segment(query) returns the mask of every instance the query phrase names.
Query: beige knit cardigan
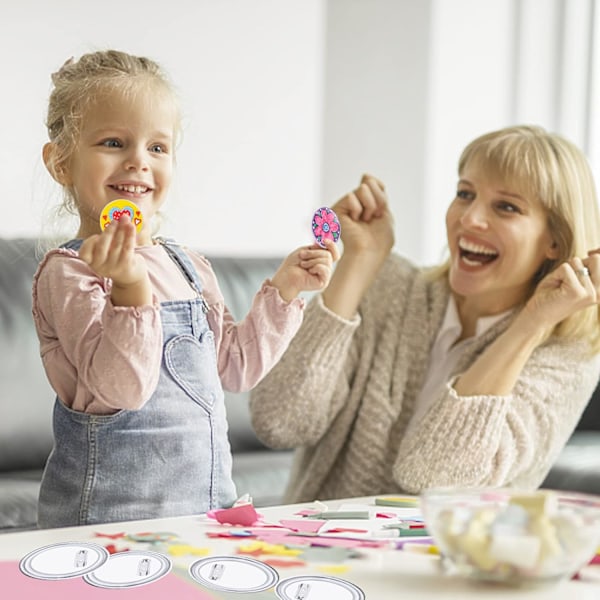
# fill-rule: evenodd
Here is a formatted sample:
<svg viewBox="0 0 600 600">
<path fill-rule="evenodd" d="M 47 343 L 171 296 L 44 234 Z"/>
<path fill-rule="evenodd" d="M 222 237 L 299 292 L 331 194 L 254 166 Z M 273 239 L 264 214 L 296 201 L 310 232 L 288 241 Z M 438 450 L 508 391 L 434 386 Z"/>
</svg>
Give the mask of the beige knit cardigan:
<svg viewBox="0 0 600 600">
<path fill-rule="evenodd" d="M 432 403 L 422 418 L 407 431 L 428 365 L 430 350 L 443 319 L 449 295 L 446 280 L 428 281 L 421 270 L 396 255 L 390 256 L 361 304 L 358 315 L 352 322 L 341 318 L 325 308 L 319 295 L 308 305 L 302 326 L 280 361 L 252 393 L 250 405 L 253 425 L 259 438 L 271 448 L 297 448 L 285 501 L 294 502 L 389 493 L 415 493 L 432 486 L 511 486 L 529 490 L 539 486 L 571 434 L 599 379 L 600 356 L 589 356 L 586 343 L 552 339 L 536 349 L 523 370 L 511 396 L 459 396 L 452 387 L 453 377 Z M 510 323 L 510 315 L 467 344 L 455 372 L 463 372 Z"/>
</svg>

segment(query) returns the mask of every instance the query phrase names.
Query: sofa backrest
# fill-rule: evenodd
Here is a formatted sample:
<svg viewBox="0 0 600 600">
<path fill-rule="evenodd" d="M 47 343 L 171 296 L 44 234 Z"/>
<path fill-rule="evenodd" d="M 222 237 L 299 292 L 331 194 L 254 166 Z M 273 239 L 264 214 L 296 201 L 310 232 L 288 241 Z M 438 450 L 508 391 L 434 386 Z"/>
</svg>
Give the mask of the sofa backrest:
<svg viewBox="0 0 600 600">
<path fill-rule="evenodd" d="M 48 383 L 41 363 L 38 340 L 33 324 L 31 312 L 31 291 L 32 279 L 38 263 L 37 242 L 32 239 L 0 240 L 0 471 L 34 468 L 39 468 L 43 464 L 52 444 L 51 417 L 54 394 Z"/>
<path fill-rule="evenodd" d="M 0 239 L 0 471 L 30 469 L 40 469 L 52 447 L 51 417 L 55 394 L 48 384 L 39 353 L 39 345 L 31 314 L 31 291 L 32 279 L 42 254 L 35 239 Z M 273 275 L 281 260 L 276 258 L 207 257 L 213 266 L 227 305 L 237 320 L 243 318 L 250 306 L 254 295 L 265 279 Z M 248 412 L 248 394 L 226 394 L 230 439 L 233 451 L 238 451 L 264 448 L 253 433 Z"/>
<path fill-rule="evenodd" d="M 207 256 L 214 270 L 227 306 L 237 320 L 241 320 L 245 316 L 249 309 L 255 294 L 260 288 L 265 279 L 272 277 L 281 262 L 282 258 L 269 258 L 213 257 Z M 225 392 L 225 398 L 229 430 L 229 439 L 233 452 L 261 449 L 265 446 L 256 438 L 251 425 L 248 406 L 249 392 L 236 394 Z"/>
</svg>

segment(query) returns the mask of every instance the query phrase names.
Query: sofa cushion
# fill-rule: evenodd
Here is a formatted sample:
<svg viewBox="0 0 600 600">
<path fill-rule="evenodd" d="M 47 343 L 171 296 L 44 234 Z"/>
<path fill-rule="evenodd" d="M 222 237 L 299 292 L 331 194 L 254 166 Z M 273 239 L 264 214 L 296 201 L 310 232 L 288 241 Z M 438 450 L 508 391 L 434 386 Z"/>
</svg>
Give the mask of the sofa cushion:
<svg viewBox="0 0 600 600">
<path fill-rule="evenodd" d="M 21 530 L 35 529 L 37 516 L 37 502 L 42 472 L 38 470 L 20 472 L 0 473 L 0 533 Z"/>
<path fill-rule="evenodd" d="M 600 494 L 600 431 L 575 431 L 567 445 L 560 454 L 542 485 L 545 488 L 578 491 L 596 494 Z"/>
<path fill-rule="evenodd" d="M 0 357 L 0 457 L 0 471 L 34 468 L 43 465 L 52 445 L 51 416 L 54 394 L 47 381 L 39 353 L 39 343 L 32 323 L 31 306 L 31 290 L 32 278 L 38 263 L 35 240 L 12 240 L 0 239 Z"/>
</svg>

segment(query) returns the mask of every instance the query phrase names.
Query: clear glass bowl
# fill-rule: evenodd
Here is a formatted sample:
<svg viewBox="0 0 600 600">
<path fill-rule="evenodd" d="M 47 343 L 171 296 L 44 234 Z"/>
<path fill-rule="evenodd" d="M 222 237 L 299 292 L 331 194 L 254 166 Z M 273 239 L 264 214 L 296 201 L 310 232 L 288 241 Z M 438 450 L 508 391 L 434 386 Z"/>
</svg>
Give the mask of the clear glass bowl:
<svg viewBox="0 0 600 600">
<path fill-rule="evenodd" d="M 547 490 L 528 492 L 506 489 L 480 489 L 433 488 L 423 492 L 420 497 L 422 511 L 428 528 L 443 557 L 461 574 L 478 579 L 515 585 L 547 583 L 572 577 L 593 558 L 600 545 L 600 497 L 576 493 Z"/>
</svg>

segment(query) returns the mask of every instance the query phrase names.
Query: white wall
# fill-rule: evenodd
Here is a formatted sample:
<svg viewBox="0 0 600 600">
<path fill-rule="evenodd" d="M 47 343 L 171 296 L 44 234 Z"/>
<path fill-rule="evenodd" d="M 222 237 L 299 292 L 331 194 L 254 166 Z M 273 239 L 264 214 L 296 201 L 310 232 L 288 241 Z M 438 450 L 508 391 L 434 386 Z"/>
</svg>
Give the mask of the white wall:
<svg viewBox="0 0 600 600">
<path fill-rule="evenodd" d="M 418 258 L 422 242 L 420 223 L 423 217 L 425 136 L 428 109 L 431 32 L 431 0 L 329 0 L 327 13 L 325 107 L 323 127 L 323 161 L 322 180 L 323 198 L 331 203 L 344 193 L 356 187 L 363 173 L 374 174 L 385 183 L 395 216 L 397 251 Z"/>
<path fill-rule="evenodd" d="M 422 263 L 439 262 L 446 248 L 444 215 L 456 189 L 458 157 L 466 144 L 482 133 L 517 123 L 536 124 L 565 135 L 586 150 L 600 180 L 600 41 L 600 10 L 594 11 L 595 0 L 329 0 L 325 99 L 323 188 L 326 199 L 355 186 L 362 172 L 371 170 L 385 181 L 396 222 L 396 250 Z"/>
<path fill-rule="evenodd" d="M 323 75 L 324 3 L 320 0 L 128 0 L 104 0 L 99 3 L 59 0 L 46 3 L 34 0 L 21 0 L 0 5 L 0 72 L 2 76 L 2 142 L 0 146 L 0 186 L 2 190 L 0 236 L 39 235 L 48 208 L 60 199 L 40 160 L 41 147 L 47 138 L 43 123 L 50 86 L 50 75 L 69 57 L 93 50 L 114 47 L 153 58 L 164 66 L 178 87 L 186 119 L 184 141 L 179 151 L 177 181 L 166 209 L 170 220 L 162 230 L 209 252 L 280 254 L 309 241 L 311 212 L 320 205 L 321 123 Z"/>
<path fill-rule="evenodd" d="M 600 74 L 600 59 L 597 55 L 598 14 L 594 15 L 595 0 L 440 0 L 434 0 L 432 31 L 432 62 L 429 107 L 428 148 L 424 157 L 427 180 L 425 198 L 429 235 L 424 235 L 428 245 L 420 248 L 419 258 L 427 262 L 437 262 L 444 235 L 443 214 L 455 188 L 457 159 L 463 147 L 477 135 L 496 128 L 519 123 L 537 124 L 568 137 L 587 153 L 596 176 L 600 178 L 599 166 L 600 131 L 592 132 L 593 117 L 600 109 L 597 102 L 600 97 L 597 88 L 595 103 L 593 97 L 593 73 Z"/>
<path fill-rule="evenodd" d="M 565 134 L 587 151 L 600 178 L 600 41 L 600 11 L 593 0 L 177 0 L 106 0 L 96 5 L 68 0 L 23 0 L 0 7 L 0 65 L 3 76 L 3 142 L 0 146 L 1 235 L 38 235 L 44 208 L 58 199 L 38 156 L 46 136 L 43 123 L 51 73 L 69 56 L 109 45 L 153 57 L 163 64 L 178 85 L 186 117 L 185 139 L 179 153 L 178 178 L 168 207 L 170 220 L 164 231 L 211 253 L 280 255 L 310 240 L 310 218 L 314 209 L 353 189 L 363 172 L 373 172 L 386 182 L 396 222 L 396 249 L 419 262 L 438 262 L 445 246 L 444 213 L 456 185 L 456 165 L 460 151 L 474 136 L 513 123 L 535 123 Z"/>
</svg>

